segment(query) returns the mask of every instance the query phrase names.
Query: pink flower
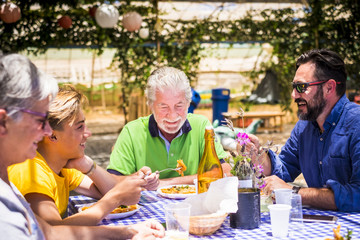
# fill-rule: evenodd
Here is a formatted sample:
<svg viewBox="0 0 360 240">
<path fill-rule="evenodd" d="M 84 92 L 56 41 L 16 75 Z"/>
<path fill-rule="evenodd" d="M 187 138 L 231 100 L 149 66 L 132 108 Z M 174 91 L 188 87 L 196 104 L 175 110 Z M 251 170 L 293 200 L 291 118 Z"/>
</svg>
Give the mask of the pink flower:
<svg viewBox="0 0 360 240">
<path fill-rule="evenodd" d="M 258 165 L 254 166 L 255 173 L 256 172 L 262 174 L 264 171 L 263 166 L 261 165 Z"/>
<path fill-rule="evenodd" d="M 250 141 L 249 137 L 246 133 L 242 133 L 240 131 L 237 135 L 236 141 L 241 145 L 247 145 L 245 144 L 250 143 Z"/>
<path fill-rule="evenodd" d="M 259 182 L 258 184 L 258 188 L 261 189 L 265 187 L 266 185 L 266 183 L 264 182 Z"/>
</svg>

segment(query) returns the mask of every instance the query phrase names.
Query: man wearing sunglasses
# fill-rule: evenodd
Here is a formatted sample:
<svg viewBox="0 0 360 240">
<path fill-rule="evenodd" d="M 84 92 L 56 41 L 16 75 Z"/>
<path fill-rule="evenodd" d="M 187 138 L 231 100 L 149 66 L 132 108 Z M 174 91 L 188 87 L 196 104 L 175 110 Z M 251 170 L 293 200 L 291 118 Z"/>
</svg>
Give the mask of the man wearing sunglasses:
<svg viewBox="0 0 360 240">
<path fill-rule="evenodd" d="M 303 204 L 326 209 L 345 211 L 360 211 L 360 106 L 348 100 L 345 93 L 347 76 L 343 60 L 334 52 L 324 49 L 319 50 L 310 50 L 299 57 L 296 64 L 296 73 L 292 82 L 293 89 L 292 97 L 298 106 L 298 114 L 299 120 L 293 130 L 289 139 L 278 156 L 271 150 L 264 160 L 264 169 L 266 185 L 264 189 L 265 193 L 269 193 L 278 188 L 292 188 L 287 182 L 292 182 L 302 172 L 308 186 L 307 188 L 292 187 L 294 191 L 302 196 Z M 255 146 L 259 146 L 256 136 L 251 136 L 252 142 Z"/>
</svg>

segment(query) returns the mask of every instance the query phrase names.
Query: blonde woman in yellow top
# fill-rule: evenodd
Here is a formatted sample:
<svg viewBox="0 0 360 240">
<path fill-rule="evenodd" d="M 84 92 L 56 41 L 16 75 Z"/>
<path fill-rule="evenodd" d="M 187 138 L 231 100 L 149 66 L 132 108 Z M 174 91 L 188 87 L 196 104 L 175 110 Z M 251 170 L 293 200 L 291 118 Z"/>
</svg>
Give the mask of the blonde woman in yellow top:
<svg viewBox="0 0 360 240">
<path fill-rule="evenodd" d="M 30 204 L 35 213 L 51 224 L 86 225 L 95 225 L 115 208 L 121 205 L 129 205 L 136 204 L 140 198 L 141 190 L 149 183 L 144 179 L 144 175 L 140 170 L 139 174 L 117 178 L 95 164 L 92 159 L 84 155 L 86 139 L 92 135 L 85 123 L 85 116 L 81 108 L 86 98 L 72 87 L 68 86 L 61 90 L 49 107 L 49 123 L 53 130 L 51 135 L 45 136 L 43 140 L 38 143 L 37 156 L 22 163 L 9 167 L 10 181 L 14 183 Z M 74 190 L 81 194 L 100 199 L 92 208 L 69 217 L 65 216 L 68 203 L 69 191 Z M 113 187 L 118 190 L 108 192 Z"/>
</svg>

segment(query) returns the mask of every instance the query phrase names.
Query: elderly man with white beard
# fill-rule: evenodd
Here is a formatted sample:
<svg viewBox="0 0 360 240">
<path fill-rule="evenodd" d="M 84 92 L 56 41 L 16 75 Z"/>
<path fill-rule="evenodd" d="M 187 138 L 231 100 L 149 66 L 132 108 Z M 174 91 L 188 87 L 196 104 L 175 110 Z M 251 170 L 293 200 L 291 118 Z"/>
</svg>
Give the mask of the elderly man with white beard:
<svg viewBox="0 0 360 240">
<path fill-rule="evenodd" d="M 271 151 L 264 160 L 264 174 L 270 177 L 265 178 L 266 184 L 264 192 L 269 193 L 278 188 L 291 188 L 302 196 L 303 204 L 325 209 L 344 211 L 360 211 L 360 106 L 348 100 L 345 93 L 347 76 L 344 62 L 339 55 L 332 51 L 325 49 L 315 49 L 302 54 L 298 59 L 296 65 L 296 73 L 292 83 L 293 88 L 292 97 L 298 106 L 298 114 L 299 120 L 293 130 L 289 139 L 278 156 Z M 302 172 L 308 186 L 307 188 L 292 187 L 286 183 L 293 181 Z M 258 139 L 251 135 L 251 140 L 255 146 L 259 146 Z"/>
<path fill-rule="evenodd" d="M 146 177 L 148 184 L 144 187 L 150 190 L 155 190 L 157 187 L 174 184 L 192 184 L 197 172 L 199 163 L 203 154 L 205 142 L 204 137 L 205 127 L 211 125 L 210 121 L 205 117 L 200 115 L 188 113 L 188 108 L 190 104 L 192 95 L 189 81 L 184 72 L 172 67 L 161 67 L 153 72 L 148 79 L 146 90 L 147 103 L 153 113 L 146 117 L 141 117 L 125 125 L 120 134 L 116 142 L 110 158 L 110 163 L 107 170 L 111 173 L 118 175 L 125 175 L 132 174 L 140 170 L 145 174 L 151 174 Z M 215 146 L 217 154 L 221 162 L 224 173 L 230 175 L 230 165 L 223 160 L 227 155 L 224 151 L 220 143 L 215 142 Z M 176 168 L 178 159 L 182 159 L 187 168 L 182 178 L 176 171 L 166 171 L 159 174 L 155 171 L 167 168 Z"/>
</svg>

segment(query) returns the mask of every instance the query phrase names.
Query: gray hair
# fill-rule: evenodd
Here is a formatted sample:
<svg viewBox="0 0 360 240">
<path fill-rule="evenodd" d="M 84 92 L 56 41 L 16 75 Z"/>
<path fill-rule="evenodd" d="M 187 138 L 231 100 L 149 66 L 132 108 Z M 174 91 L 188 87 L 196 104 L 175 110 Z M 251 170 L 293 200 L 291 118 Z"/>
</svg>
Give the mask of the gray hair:
<svg viewBox="0 0 360 240">
<path fill-rule="evenodd" d="M 47 76 L 38 70 L 36 66 L 26 57 L 18 54 L 9 54 L 7 55 L 0 56 L 0 108 L 7 109 L 8 115 L 14 115 L 11 117 L 15 120 L 19 120 L 18 108 L 30 108 L 39 101 L 45 99 L 50 96 L 52 96 L 52 100 L 56 95 L 59 88 L 55 79 Z"/>
<path fill-rule="evenodd" d="M 147 103 L 150 107 L 156 99 L 156 91 L 164 92 L 165 88 L 170 88 L 178 91 L 179 92 L 184 91 L 186 100 L 190 103 L 192 98 L 192 94 L 190 84 L 188 79 L 185 73 L 178 69 L 171 67 L 161 67 L 152 72 L 147 81 L 147 84 L 145 92 L 147 99 Z"/>
</svg>

